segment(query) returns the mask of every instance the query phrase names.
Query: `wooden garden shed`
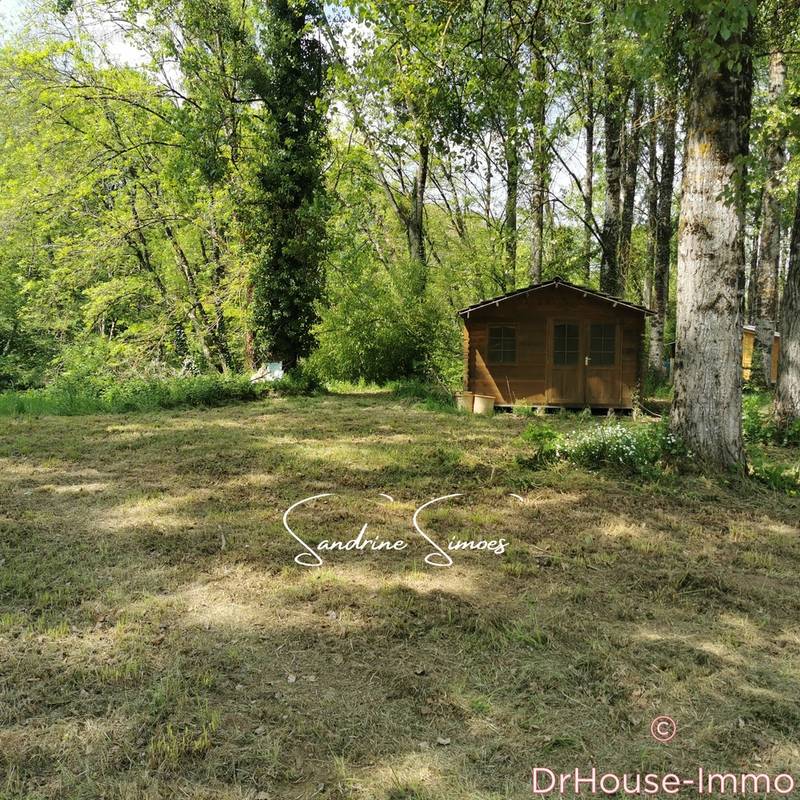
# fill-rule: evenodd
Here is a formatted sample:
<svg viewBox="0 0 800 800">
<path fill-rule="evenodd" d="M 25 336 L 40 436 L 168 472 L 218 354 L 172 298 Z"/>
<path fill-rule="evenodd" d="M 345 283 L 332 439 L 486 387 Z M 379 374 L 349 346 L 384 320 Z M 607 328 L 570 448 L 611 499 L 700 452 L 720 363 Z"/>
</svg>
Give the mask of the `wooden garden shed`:
<svg viewBox="0 0 800 800">
<path fill-rule="evenodd" d="M 494 397 L 496 405 L 507 406 L 522 402 L 537 406 L 568 407 L 631 408 L 640 379 L 645 315 L 654 313 L 643 307 L 589 288 L 576 285 L 557 277 L 550 280 L 469 306 L 458 313 L 463 321 L 464 390 Z"/>
</svg>

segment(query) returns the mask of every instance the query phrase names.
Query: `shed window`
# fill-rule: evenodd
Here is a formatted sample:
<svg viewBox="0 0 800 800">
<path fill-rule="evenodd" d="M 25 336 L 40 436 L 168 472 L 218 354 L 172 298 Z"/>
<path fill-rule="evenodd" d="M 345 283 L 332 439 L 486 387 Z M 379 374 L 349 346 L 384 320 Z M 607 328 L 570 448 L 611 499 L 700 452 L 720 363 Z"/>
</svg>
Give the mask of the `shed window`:
<svg viewBox="0 0 800 800">
<path fill-rule="evenodd" d="M 501 364 L 514 364 L 516 361 L 516 332 L 513 327 L 503 326 L 489 326 L 489 333 L 488 358 L 490 363 Z"/>
<path fill-rule="evenodd" d="M 577 364 L 579 355 L 579 328 L 577 324 L 565 323 L 554 325 L 553 358 L 553 364 L 563 366 Z"/>
<path fill-rule="evenodd" d="M 592 366 L 612 366 L 615 364 L 616 346 L 616 324 L 592 324 L 590 327 L 590 346 L 589 350 L 590 362 Z"/>
</svg>

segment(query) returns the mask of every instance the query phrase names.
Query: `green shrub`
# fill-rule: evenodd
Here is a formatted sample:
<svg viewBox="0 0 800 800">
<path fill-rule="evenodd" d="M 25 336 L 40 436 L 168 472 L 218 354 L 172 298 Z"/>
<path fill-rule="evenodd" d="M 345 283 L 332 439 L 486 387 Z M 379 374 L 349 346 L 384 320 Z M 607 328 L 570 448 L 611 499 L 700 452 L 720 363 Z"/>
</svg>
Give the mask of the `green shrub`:
<svg viewBox="0 0 800 800">
<path fill-rule="evenodd" d="M 391 273 L 377 267 L 369 254 L 370 248 L 359 247 L 329 273 L 328 302 L 320 311 L 321 319 L 314 331 L 319 345 L 310 358 L 324 380 L 366 381 L 383 384 L 398 378 L 457 380 L 462 370 L 460 329 L 444 296 L 432 291 L 422 298 L 416 297 L 419 265 L 401 260 L 393 266 Z M 348 249 L 354 242 L 351 234 L 344 244 Z"/>
<path fill-rule="evenodd" d="M 594 424 L 588 421 L 582 426 L 563 435 L 544 422 L 531 422 L 519 438 L 525 454 L 517 456 L 517 463 L 524 468 L 540 469 L 560 460 L 589 469 L 611 469 L 631 475 L 655 478 L 671 467 L 688 468 L 696 456 L 669 428 L 669 419 L 665 417 L 657 423 L 623 424 L 617 421 Z M 800 421 L 780 430 L 764 411 L 767 404 L 762 395 L 749 398 L 745 403 L 744 423 L 748 440 L 748 470 L 752 478 L 774 490 L 794 494 L 800 493 L 800 468 L 779 463 L 780 455 L 777 450 L 771 453 L 764 445 L 795 445 L 800 443 Z"/>
<path fill-rule="evenodd" d="M 685 460 L 692 456 L 679 439 L 670 432 L 666 418 L 657 424 L 625 425 L 617 421 L 607 422 L 561 435 L 546 423 L 531 423 L 522 434 L 521 439 L 527 449 L 525 455 L 517 458 L 521 465 L 534 468 L 539 468 L 558 460 L 564 460 L 589 469 L 610 468 L 636 475 L 655 475 L 662 467 Z"/>
<path fill-rule="evenodd" d="M 536 469 L 547 466 L 559 457 L 559 444 L 563 438 L 558 432 L 545 422 L 536 421 L 530 423 L 520 436 L 527 447 L 525 456 L 518 456 L 517 460 L 520 465 Z"/>
<path fill-rule="evenodd" d="M 392 381 L 388 385 L 392 395 L 396 398 L 414 401 L 422 404 L 430 410 L 446 410 L 450 411 L 455 409 L 455 402 L 452 394 L 446 387 L 414 379 Z"/>
<path fill-rule="evenodd" d="M 792 495 L 800 494 L 800 468 L 788 469 L 783 465 L 774 462 L 759 448 L 752 448 L 748 451 L 749 471 L 751 476 L 756 480 L 774 490 Z"/>
<path fill-rule="evenodd" d="M 777 428 L 770 413 L 770 398 L 768 394 L 757 392 L 748 392 L 743 395 L 743 415 L 742 419 L 743 427 L 743 435 L 746 441 L 753 443 L 766 443 L 775 441 L 777 433 Z"/>
<path fill-rule="evenodd" d="M 694 458 L 694 454 L 679 437 L 670 430 L 669 417 L 664 415 L 657 424 L 649 425 L 648 434 L 654 440 L 654 445 L 660 453 L 660 458 L 663 463 L 676 463 L 685 462 Z"/>
<path fill-rule="evenodd" d="M 800 418 L 787 425 L 775 427 L 775 439 L 776 443 L 782 446 L 800 446 Z"/>
<path fill-rule="evenodd" d="M 535 416 L 538 412 L 538 408 L 524 401 L 516 401 L 513 406 L 513 412 L 515 416 L 528 417 Z"/>
<path fill-rule="evenodd" d="M 767 444 L 774 444 L 782 446 L 800 446 L 800 420 L 796 420 L 790 424 L 781 426 L 777 423 L 772 412 L 772 405 L 773 397 L 769 392 L 747 392 L 743 397 L 743 436 L 748 443 Z"/>
<path fill-rule="evenodd" d="M 644 398 L 668 399 L 672 397 L 673 388 L 665 374 L 657 373 L 649 369 L 645 373 L 642 389 L 642 394 Z"/>
<path fill-rule="evenodd" d="M 76 377 L 70 374 L 57 379 L 46 388 L 0 394 L 0 416 L 31 414 L 74 415 L 107 412 L 118 413 L 155 410 L 161 408 L 215 406 L 230 402 L 254 400 L 271 391 L 280 391 L 273 388 L 274 384 L 252 384 L 246 375 L 220 375 L 212 374 L 172 378 L 116 380 L 110 377 Z"/>
<path fill-rule="evenodd" d="M 286 373 L 284 377 L 276 381 L 264 385 L 269 388 L 270 393 L 274 393 L 283 396 L 305 396 L 323 393 L 325 388 L 323 383 L 320 379 L 315 367 L 307 362 L 302 362 L 293 369 Z"/>
<path fill-rule="evenodd" d="M 651 426 L 639 428 L 628 427 L 616 422 L 601 425 L 586 431 L 582 431 L 566 436 L 558 449 L 567 459 L 578 465 L 589 468 L 610 467 L 634 474 L 644 474 L 652 471 L 662 455 L 662 438 L 657 431 L 650 430 Z"/>
</svg>

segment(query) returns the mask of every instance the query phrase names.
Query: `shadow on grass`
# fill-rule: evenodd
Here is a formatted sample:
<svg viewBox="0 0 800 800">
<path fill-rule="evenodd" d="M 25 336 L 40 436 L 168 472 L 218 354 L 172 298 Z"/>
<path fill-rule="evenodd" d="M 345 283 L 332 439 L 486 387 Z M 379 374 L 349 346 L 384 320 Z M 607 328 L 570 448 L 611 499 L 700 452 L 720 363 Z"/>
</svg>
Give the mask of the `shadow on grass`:
<svg viewBox="0 0 800 800">
<path fill-rule="evenodd" d="M 736 497 L 726 488 L 696 480 L 668 492 L 574 471 L 541 473 L 521 505 L 511 500 L 513 440 L 524 421 L 467 419 L 418 411 L 382 400 L 358 397 L 123 418 L 21 421 L 0 438 L 3 468 L 0 478 L 0 653 L 0 770 L 8 797 L 256 797 L 485 799 L 527 797 L 530 767 L 694 772 L 697 762 L 728 770 L 752 764 L 796 769 L 800 655 L 797 504 L 788 497 Z M 281 511 L 303 496 L 337 489 L 341 495 L 296 519 L 309 540 L 352 537 L 367 520 L 377 533 L 398 533 L 413 543 L 404 554 L 336 554 L 318 571 L 293 564 L 298 548 L 281 527 Z M 418 503 L 449 491 L 464 491 L 466 499 L 426 517 L 437 537 L 503 536 L 513 542 L 507 555 L 462 554 L 452 569 L 432 569 L 421 562 L 428 550 L 411 529 L 410 517 Z M 662 712 L 677 718 L 681 733 L 668 750 L 648 737 L 649 720 Z M 392 493 L 395 504 L 380 503 L 380 491 Z"/>
</svg>

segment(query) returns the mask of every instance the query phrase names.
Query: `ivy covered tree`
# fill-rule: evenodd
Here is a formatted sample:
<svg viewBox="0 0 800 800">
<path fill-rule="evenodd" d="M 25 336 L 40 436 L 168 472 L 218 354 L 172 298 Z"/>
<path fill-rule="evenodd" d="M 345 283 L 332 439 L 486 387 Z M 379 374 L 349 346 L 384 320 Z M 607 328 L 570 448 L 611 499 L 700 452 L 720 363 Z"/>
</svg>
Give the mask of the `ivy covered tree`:
<svg viewBox="0 0 800 800">
<path fill-rule="evenodd" d="M 310 352 L 313 343 L 312 328 L 317 320 L 316 303 L 320 300 L 324 286 L 323 260 L 325 244 L 326 194 L 322 164 L 326 153 L 326 55 L 313 29 L 323 10 L 314 0 L 276 0 L 265 5 L 260 47 L 264 55 L 264 68 L 250 76 L 257 96 L 263 101 L 264 112 L 259 116 L 266 157 L 254 176 L 252 196 L 248 198 L 248 240 L 255 257 L 251 275 L 253 355 L 257 361 L 277 360 L 290 368 Z"/>
</svg>

